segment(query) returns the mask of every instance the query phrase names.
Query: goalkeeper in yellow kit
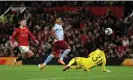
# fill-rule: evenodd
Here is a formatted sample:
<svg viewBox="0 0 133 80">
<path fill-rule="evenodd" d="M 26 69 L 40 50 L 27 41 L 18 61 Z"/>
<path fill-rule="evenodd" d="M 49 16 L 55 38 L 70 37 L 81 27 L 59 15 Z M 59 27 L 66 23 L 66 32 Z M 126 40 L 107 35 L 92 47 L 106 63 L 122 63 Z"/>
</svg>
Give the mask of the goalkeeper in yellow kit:
<svg viewBox="0 0 133 80">
<path fill-rule="evenodd" d="M 102 64 L 102 71 L 106 72 L 110 72 L 110 71 L 106 69 L 105 64 L 106 66 L 106 60 L 105 53 L 99 49 L 94 50 L 96 51 L 91 52 L 89 56 L 87 57 L 89 58 L 77 57 L 73 58 L 69 63 L 67 66 L 64 66 L 66 67 L 62 70 L 65 71 L 68 69 L 81 69 L 81 68 L 85 70 L 86 71 L 90 71 L 91 68 L 99 64 Z M 77 65 L 73 66 L 72 66 L 76 61 Z"/>
</svg>

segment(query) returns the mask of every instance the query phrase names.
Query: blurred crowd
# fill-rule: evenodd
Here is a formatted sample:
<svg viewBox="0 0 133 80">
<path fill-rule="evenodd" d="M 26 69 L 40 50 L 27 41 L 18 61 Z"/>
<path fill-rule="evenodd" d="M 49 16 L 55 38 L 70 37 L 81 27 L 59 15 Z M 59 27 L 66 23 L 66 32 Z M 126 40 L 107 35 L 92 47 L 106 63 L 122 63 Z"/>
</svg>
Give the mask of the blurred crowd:
<svg viewBox="0 0 133 80">
<path fill-rule="evenodd" d="M 3 9 L 7 9 L 10 6 L 22 6 L 22 7 L 26 6 L 27 8 L 25 12 L 24 11 L 23 16 L 27 21 L 27 25 L 35 37 L 39 40 L 40 44 L 38 45 L 34 44 L 33 40 L 29 40 L 30 42 L 30 48 L 36 55 L 36 57 L 42 57 L 42 56 L 50 54 L 52 47 L 53 43 L 53 39 L 52 37 L 49 41 L 47 38 L 49 34 L 50 29 L 54 26 L 54 22 L 56 17 L 59 16 L 62 18 L 63 22 L 62 24 L 64 29 L 65 35 L 65 39 L 69 44 L 71 46 L 72 50 L 69 56 L 78 56 L 87 57 L 89 53 L 97 48 L 104 49 L 104 48 L 108 48 L 109 49 L 106 53 L 108 58 L 116 57 L 117 58 L 129 58 L 133 57 L 133 18 L 129 15 L 123 18 L 119 19 L 117 19 L 117 18 L 113 12 L 109 8 L 105 13 L 105 15 L 101 16 L 96 16 L 90 11 L 82 8 L 82 7 L 75 12 L 73 11 L 60 11 L 44 12 L 44 7 L 55 6 L 83 6 L 98 5 L 100 6 L 104 4 L 105 5 L 110 5 L 108 6 L 116 5 L 120 5 L 124 4 L 124 0 L 121 4 L 117 1 L 115 2 L 107 1 L 109 2 L 104 1 L 86 2 L 80 2 L 76 1 L 72 2 L 68 2 L 62 1 L 64 2 L 34 2 L 29 4 L 25 2 L 9 2 L 5 2 L 4 4 L 0 3 L 0 6 L 4 7 L 0 9 L 0 14 L 4 13 L 1 11 L 6 11 Z M 14 49 L 10 48 L 10 37 L 15 27 L 18 27 L 18 22 L 17 22 L 21 14 L 19 12 L 15 13 L 9 13 L 5 15 L 4 16 L 0 21 L 0 56 L 19 56 L 20 54 L 18 47 Z M 109 27 L 113 29 L 113 34 L 108 36 L 104 34 L 104 30 Z"/>
</svg>

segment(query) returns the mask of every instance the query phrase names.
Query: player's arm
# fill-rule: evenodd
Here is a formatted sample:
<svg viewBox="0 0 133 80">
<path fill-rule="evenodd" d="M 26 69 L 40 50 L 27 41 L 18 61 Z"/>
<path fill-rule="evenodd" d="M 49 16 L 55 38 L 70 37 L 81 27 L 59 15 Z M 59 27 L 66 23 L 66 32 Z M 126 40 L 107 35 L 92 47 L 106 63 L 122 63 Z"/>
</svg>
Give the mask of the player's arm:
<svg viewBox="0 0 133 80">
<path fill-rule="evenodd" d="M 106 71 L 106 66 L 105 68 L 106 62 L 106 60 L 105 55 L 102 55 L 103 60 L 102 65 L 102 70 L 105 71 Z"/>
<path fill-rule="evenodd" d="M 38 40 L 36 40 L 36 39 L 30 31 L 28 28 L 28 34 L 34 41 L 35 42 L 38 44 L 39 44 Z"/>
<path fill-rule="evenodd" d="M 51 30 L 50 32 L 50 36 L 52 36 L 57 40 L 59 40 L 56 34 L 55 33 L 56 29 L 55 25 Z"/>
<path fill-rule="evenodd" d="M 102 71 L 106 72 L 110 72 L 110 71 L 106 69 L 106 59 L 105 54 L 106 53 L 102 52 L 101 53 L 103 59 L 102 66 Z"/>
<path fill-rule="evenodd" d="M 89 57 L 94 55 L 94 52 L 92 52 L 87 56 Z"/>
<path fill-rule="evenodd" d="M 75 66 L 70 66 L 71 69 L 81 69 L 81 66 L 77 65 L 73 65 Z"/>
</svg>

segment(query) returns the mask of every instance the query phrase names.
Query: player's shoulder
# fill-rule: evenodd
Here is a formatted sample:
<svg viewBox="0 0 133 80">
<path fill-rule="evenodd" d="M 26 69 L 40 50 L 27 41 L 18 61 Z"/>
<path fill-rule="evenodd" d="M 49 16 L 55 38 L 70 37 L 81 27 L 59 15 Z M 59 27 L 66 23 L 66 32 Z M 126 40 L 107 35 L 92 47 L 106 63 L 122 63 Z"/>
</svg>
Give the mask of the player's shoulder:
<svg viewBox="0 0 133 80">
<path fill-rule="evenodd" d="M 28 27 L 26 26 L 23 27 L 26 29 L 28 29 Z"/>
<path fill-rule="evenodd" d="M 56 27 L 61 27 L 63 25 L 57 24 L 53 25 Z"/>
<path fill-rule="evenodd" d="M 94 51 L 101 52 L 103 51 L 99 49 L 97 49 Z"/>
<path fill-rule="evenodd" d="M 59 27 L 58 24 L 54 24 L 53 29 L 57 29 Z"/>
<path fill-rule="evenodd" d="M 18 27 L 13 30 L 17 31 L 21 28 Z"/>
<path fill-rule="evenodd" d="M 54 27 L 58 27 L 60 25 L 56 24 L 55 23 Z"/>
</svg>

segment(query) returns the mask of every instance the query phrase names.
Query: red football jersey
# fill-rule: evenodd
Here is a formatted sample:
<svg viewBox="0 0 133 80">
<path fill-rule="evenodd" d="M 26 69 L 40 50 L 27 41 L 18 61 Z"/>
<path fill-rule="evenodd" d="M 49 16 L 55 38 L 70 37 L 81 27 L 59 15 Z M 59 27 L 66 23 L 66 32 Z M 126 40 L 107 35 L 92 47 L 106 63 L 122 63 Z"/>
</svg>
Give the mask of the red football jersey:
<svg viewBox="0 0 133 80">
<path fill-rule="evenodd" d="M 12 44 L 14 44 L 14 39 L 16 38 L 17 41 L 19 46 L 28 46 L 29 45 L 28 40 L 29 35 L 35 42 L 36 39 L 35 38 L 30 31 L 26 25 L 25 27 L 21 28 L 20 27 L 15 29 L 12 35 L 12 39 L 11 37 Z"/>
</svg>

